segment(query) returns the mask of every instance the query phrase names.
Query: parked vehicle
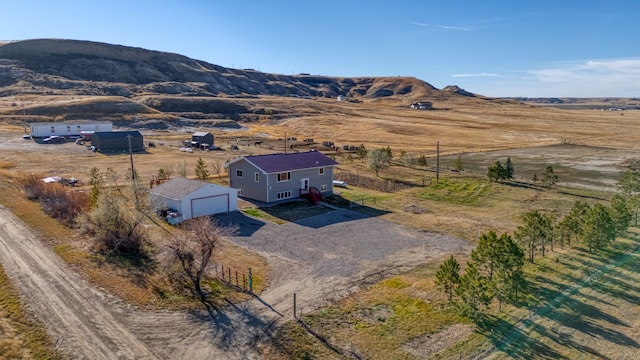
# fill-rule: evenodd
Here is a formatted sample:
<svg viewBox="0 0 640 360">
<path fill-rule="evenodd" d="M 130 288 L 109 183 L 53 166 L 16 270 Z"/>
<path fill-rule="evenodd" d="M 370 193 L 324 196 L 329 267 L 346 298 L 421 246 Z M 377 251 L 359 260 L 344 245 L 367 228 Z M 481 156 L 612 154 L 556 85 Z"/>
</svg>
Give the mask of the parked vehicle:
<svg viewBox="0 0 640 360">
<path fill-rule="evenodd" d="M 53 135 L 55 136 L 50 136 L 44 139 L 43 140 L 42 142 L 47 144 L 54 143 L 64 143 L 66 140 L 67 139 L 63 136 L 59 136 Z"/>
</svg>

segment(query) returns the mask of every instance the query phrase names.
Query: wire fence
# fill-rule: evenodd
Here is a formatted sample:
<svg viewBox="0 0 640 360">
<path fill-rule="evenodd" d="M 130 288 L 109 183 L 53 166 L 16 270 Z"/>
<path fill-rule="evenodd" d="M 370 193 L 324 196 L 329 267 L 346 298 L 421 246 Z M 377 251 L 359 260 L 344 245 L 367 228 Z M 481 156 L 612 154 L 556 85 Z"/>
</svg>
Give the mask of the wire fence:
<svg viewBox="0 0 640 360">
<path fill-rule="evenodd" d="M 383 192 L 393 192 L 410 188 L 423 187 L 431 183 L 431 178 L 427 178 L 425 177 L 418 180 L 409 180 L 405 179 L 401 180 L 397 179 L 382 179 L 361 175 L 358 173 L 353 173 L 349 171 L 343 171 L 335 175 L 336 180 L 343 181 L 350 185 L 356 186 Z"/>
<path fill-rule="evenodd" d="M 250 267 L 248 270 L 248 274 L 237 270 L 223 264 L 218 263 L 214 263 L 213 270 L 216 277 L 217 278 L 227 285 L 236 287 L 236 288 L 253 293 L 253 276 Z"/>
</svg>

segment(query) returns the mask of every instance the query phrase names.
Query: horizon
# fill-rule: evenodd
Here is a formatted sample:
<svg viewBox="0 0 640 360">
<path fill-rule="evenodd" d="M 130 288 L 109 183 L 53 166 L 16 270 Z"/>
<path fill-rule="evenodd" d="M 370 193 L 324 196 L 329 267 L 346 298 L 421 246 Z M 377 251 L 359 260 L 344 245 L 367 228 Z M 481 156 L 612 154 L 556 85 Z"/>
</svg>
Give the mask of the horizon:
<svg viewBox="0 0 640 360">
<path fill-rule="evenodd" d="M 303 73 L 332 77 L 360 77 L 405 76 L 418 78 L 439 89 L 453 84 L 472 93 L 489 97 L 564 98 L 598 98 L 609 97 L 632 98 L 640 96 L 640 53 L 633 48 L 633 35 L 640 30 L 640 4 L 617 1 L 605 3 L 593 0 L 581 2 L 579 7 L 562 2 L 543 1 L 538 3 L 480 4 L 465 0 L 450 4 L 409 1 L 394 3 L 371 1 L 363 5 L 352 2 L 343 3 L 333 0 L 317 3 L 239 1 L 206 3 L 194 0 L 177 3 L 167 0 L 126 2 L 118 0 L 107 3 L 87 3 L 75 0 L 63 0 L 53 3 L 37 0 L 26 0 L 3 5 L 6 16 L 0 24 L 0 33 L 9 41 L 49 38 L 92 41 L 173 53 L 228 68 L 251 69 L 266 73 L 293 75 Z"/>
</svg>

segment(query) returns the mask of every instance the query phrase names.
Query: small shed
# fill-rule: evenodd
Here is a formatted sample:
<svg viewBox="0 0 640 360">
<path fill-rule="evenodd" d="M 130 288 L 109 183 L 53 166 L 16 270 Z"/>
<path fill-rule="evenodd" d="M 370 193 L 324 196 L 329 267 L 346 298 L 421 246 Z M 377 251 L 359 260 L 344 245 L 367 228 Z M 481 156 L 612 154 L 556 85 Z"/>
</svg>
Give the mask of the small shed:
<svg viewBox="0 0 640 360">
<path fill-rule="evenodd" d="M 192 141 L 191 139 L 192 146 L 202 148 L 208 145 L 209 148 L 212 148 L 214 144 L 214 135 L 208 132 L 195 132 L 192 136 Z"/>
<path fill-rule="evenodd" d="M 131 151 L 135 152 L 144 150 L 144 140 L 142 134 L 136 130 L 134 131 L 101 132 L 96 132 L 92 134 L 91 139 L 92 146 L 94 146 L 97 151 L 104 152 L 128 152 L 131 144 Z"/>
<path fill-rule="evenodd" d="M 150 190 L 150 195 L 151 207 L 158 212 L 167 210 L 178 214 L 179 222 L 197 217 L 218 214 L 237 210 L 237 200 L 238 190 L 198 180 L 189 179 L 177 177 L 165 182 Z"/>
</svg>

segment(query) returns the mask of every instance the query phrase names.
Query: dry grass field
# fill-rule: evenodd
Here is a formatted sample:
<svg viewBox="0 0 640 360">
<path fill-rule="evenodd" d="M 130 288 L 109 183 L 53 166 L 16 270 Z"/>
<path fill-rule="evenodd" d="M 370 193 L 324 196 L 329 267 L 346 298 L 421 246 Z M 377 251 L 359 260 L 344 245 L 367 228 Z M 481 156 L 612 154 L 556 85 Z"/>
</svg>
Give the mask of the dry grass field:
<svg viewBox="0 0 640 360">
<path fill-rule="evenodd" d="M 201 157 L 209 167 L 214 182 L 226 183 L 225 176 L 218 177 L 214 169 L 237 156 L 285 150 L 284 137 L 297 137 L 292 150 L 318 149 L 334 156 L 341 163 L 337 170 L 375 178 L 354 153 L 342 151 L 342 145 L 365 145 L 368 149 L 391 147 L 395 164 L 379 173 L 382 179 L 426 181 L 426 187 L 418 186 L 390 193 L 355 187 L 338 190 L 341 198 L 386 212 L 382 218 L 426 231 L 436 231 L 472 241 L 485 231 L 512 232 L 518 224 L 519 216 L 528 210 L 542 209 L 560 217 L 576 200 L 606 201 L 615 182 L 628 163 L 640 159 L 639 111 L 561 110 L 497 99 L 469 98 L 433 100 L 434 111 L 410 110 L 403 101 L 338 102 L 330 99 L 301 99 L 262 97 L 254 99 L 233 99 L 244 106 L 271 110 L 257 121 L 242 123 L 242 129 L 206 128 L 193 125 L 169 130 L 142 130 L 146 142 L 152 141 L 157 145 L 133 156 L 136 172 L 148 180 L 162 167 L 177 175 L 183 166 L 192 177 L 197 159 Z M 450 358 L 457 355 L 469 357 L 496 341 L 489 332 L 478 331 L 441 307 L 442 297 L 434 288 L 433 279 L 438 263 L 428 263 L 406 274 L 387 279 L 328 308 L 309 315 L 306 321 L 342 346 L 351 346 L 368 358 Z M 640 341 L 637 326 L 640 316 L 633 308 L 638 293 L 633 289 L 626 298 L 612 296 L 612 290 L 621 295 L 632 281 L 622 282 L 624 278 L 639 280 L 636 254 L 624 261 L 625 267 L 605 275 L 592 286 L 577 291 L 574 303 L 560 304 L 569 318 L 568 308 L 579 306 L 590 314 L 586 322 L 561 321 L 548 315 L 527 330 L 534 341 L 515 339 L 516 345 L 499 349 L 497 357 L 536 358 L 631 358 Z M 76 177 L 86 184 L 91 167 L 112 168 L 124 176 L 130 166 L 128 154 L 101 154 L 72 143 L 45 145 L 21 138 L 24 129 L 16 118 L 0 127 L 0 177 L 4 202 L 17 204 L 15 178 L 20 174 L 31 173 L 46 176 Z M 320 358 L 341 358 L 321 344 L 314 342 L 293 323 L 284 330 L 284 339 L 275 354 L 285 353 Z M 552 267 L 556 258 L 562 258 L 567 271 L 583 267 L 582 257 L 566 250 L 551 254 L 547 260 L 528 270 L 531 277 L 555 281 L 557 287 L 545 293 L 551 296 L 570 286 L 579 278 L 578 274 L 560 278 L 544 268 Z M 512 157 L 518 179 L 524 186 L 492 184 L 485 179 L 486 165 Z M 181 152 L 179 143 L 196 130 L 212 131 L 222 151 Z M 530 184 L 531 175 L 543 172 L 545 165 L 553 165 L 560 178 L 560 188 L 548 192 Z M 43 225 L 42 231 L 51 231 L 60 255 L 76 265 L 86 261 L 86 254 L 73 261 L 79 246 L 71 251 L 58 241 L 62 238 L 74 238 L 55 226 Z M 521 307 L 492 315 L 493 326 L 501 330 L 518 321 L 526 310 Z M 400 152 L 428 156 L 429 167 L 409 169 L 397 163 Z M 434 168 L 437 141 L 440 145 L 442 171 L 437 185 Z M 449 170 L 458 154 L 462 154 L 465 172 L 460 175 Z M 29 106 L 56 106 L 43 97 L 33 97 Z M 0 98 L 0 114 L 19 99 Z M 636 240 L 628 239 L 612 256 L 623 257 L 620 253 L 634 244 Z M 231 249 L 228 253 L 237 259 L 246 257 L 247 249 Z M 101 283 L 99 271 L 94 280 L 108 289 L 127 288 L 117 284 Z M 28 220 L 33 209 L 17 206 L 16 212 Z M 128 300 L 144 304 L 149 294 L 131 295 Z M 603 259 L 590 259 L 587 269 L 594 269 L 606 263 Z M 339 151 L 319 146 L 323 141 L 334 141 Z M 390 352 L 376 352 L 376 344 L 383 344 Z M 604 278 L 616 282 L 614 287 L 606 288 Z M 253 257 L 256 267 L 265 266 L 258 257 Z M 597 331 L 583 324 L 602 327 L 608 330 Z M 312 145 L 301 141 L 305 138 L 314 138 Z M 417 338 L 430 346 L 422 349 Z M 526 350 L 514 351 L 521 344 Z M 599 340 L 589 343 L 589 336 Z M 293 340 L 300 345 L 289 346 Z"/>
</svg>

